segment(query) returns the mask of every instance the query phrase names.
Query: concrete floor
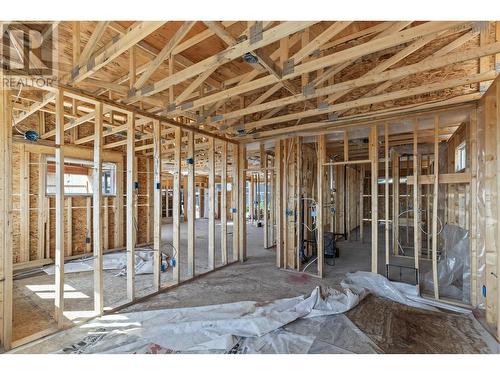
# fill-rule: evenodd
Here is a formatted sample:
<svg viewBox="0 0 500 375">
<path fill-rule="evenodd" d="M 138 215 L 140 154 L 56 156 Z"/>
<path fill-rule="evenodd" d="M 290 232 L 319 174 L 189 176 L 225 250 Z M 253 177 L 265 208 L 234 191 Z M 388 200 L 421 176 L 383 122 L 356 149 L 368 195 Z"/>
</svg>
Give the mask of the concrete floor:
<svg viewBox="0 0 500 375">
<path fill-rule="evenodd" d="M 13 341 L 19 340 L 42 331 L 57 327 L 54 318 L 55 277 L 42 272 L 32 276 L 14 280 L 13 305 Z M 64 286 L 65 309 L 64 313 L 65 319 L 64 326 L 69 327 L 93 316 L 93 272 L 65 273 Z M 108 310 L 127 303 L 126 288 L 126 276 L 117 276 L 118 270 L 108 270 L 104 272 L 104 307 Z M 199 275 L 210 271 L 208 264 L 208 219 L 197 219 L 195 223 L 195 274 Z M 187 280 L 192 276 L 188 274 L 187 265 L 187 223 L 182 222 L 181 227 L 181 240 L 180 259 L 177 259 L 180 266 L 181 281 Z M 135 286 L 137 297 L 142 297 L 154 292 L 152 274 L 136 275 Z M 169 254 L 173 254 L 172 248 L 167 244 L 172 243 L 172 225 L 165 220 L 162 231 L 163 250 Z M 222 263 L 220 241 L 220 222 L 216 220 L 216 267 L 220 267 Z M 161 287 L 173 285 L 172 268 L 168 267 L 167 272 L 161 273 Z M 232 222 L 228 222 L 228 260 L 232 261 L 235 255 L 232 250 Z"/>
<path fill-rule="evenodd" d="M 121 310 L 120 313 L 158 309 L 209 305 L 241 301 L 265 301 L 296 296 L 310 293 L 315 286 L 338 287 L 347 272 L 370 271 L 371 243 L 360 243 L 353 234 L 353 241 L 339 241 L 340 255 L 334 266 L 325 265 L 323 279 L 275 268 L 275 249 L 263 249 L 263 229 L 247 225 L 247 261 L 226 267 Z M 469 353 L 492 352 L 481 338 L 484 333 L 472 318 L 449 314 L 434 315 L 374 297 L 370 297 L 346 315 L 387 353 Z M 90 297 L 83 302 L 72 299 L 65 300 L 68 310 L 82 309 L 83 305 L 91 307 L 91 283 L 92 273 L 67 275 L 65 283 Z M 196 274 L 208 271 L 206 264 L 207 220 L 196 220 L 197 234 Z M 53 352 L 70 343 L 71 338 L 60 334 L 22 348 L 20 352 Z M 125 282 L 106 274 L 106 287 L 105 302 L 106 306 L 124 302 Z M 137 281 L 138 294 L 143 293 L 151 286 L 151 275 L 139 275 Z M 385 273 L 384 247 L 382 242 L 378 261 L 380 273 Z M 163 225 L 162 238 L 167 241 L 171 239 L 171 225 Z M 186 278 L 185 257 L 181 249 L 181 274 Z M 411 259 L 399 258 L 391 259 L 391 263 L 411 264 Z M 171 271 L 162 275 L 162 284 L 167 285 L 171 279 Z M 186 231 L 184 223 L 182 227 L 183 249 L 186 242 Z M 67 321 L 67 326 L 77 323 L 78 319 Z M 16 317 L 17 327 L 22 327 L 26 322 L 20 323 Z M 220 264 L 220 251 L 217 251 L 217 263 Z M 419 339 L 409 339 L 410 333 Z M 87 278 L 87 283 L 82 283 L 82 277 Z M 233 243 L 229 235 L 228 246 Z M 440 330 L 443 338 L 435 333 Z M 232 249 L 228 257 L 232 260 Z M 37 282 L 48 282 L 37 278 Z M 370 238 L 367 231 L 364 238 Z M 117 294 L 117 290 L 122 290 L 122 294 Z M 48 276 L 36 276 L 44 279 Z M 29 278 L 32 285 L 34 278 Z M 221 231 L 216 230 L 218 237 Z M 314 265 L 309 268 L 314 271 Z"/>
</svg>

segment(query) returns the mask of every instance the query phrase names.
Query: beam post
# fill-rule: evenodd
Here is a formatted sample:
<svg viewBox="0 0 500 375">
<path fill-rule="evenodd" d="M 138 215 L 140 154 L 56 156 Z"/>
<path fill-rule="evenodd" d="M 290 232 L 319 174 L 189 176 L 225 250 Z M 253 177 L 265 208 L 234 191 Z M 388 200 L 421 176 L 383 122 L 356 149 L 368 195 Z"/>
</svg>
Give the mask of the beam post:
<svg viewBox="0 0 500 375">
<path fill-rule="evenodd" d="M 324 134 L 318 135 L 318 147 L 317 170 L 317 210 L 316 215 L 317 237 L 317 248 L 318 276 L 322 278 L 323 274 L 324 241 L 324 225 L 323 221 L 324 191 L 324 165 L 326 161 L 326 138 Z"/>
<path fill-rule="evenodd" d="M 191 277 L 195 277 L 195 161 L 194 159 L 195 155 L 194 132 L 188 132 L 187 157 L 189 161 L 187 165 L 188 174 L 187 179 L 187 187 L 185 187 L 185 192 L 187 188 L 187 218 L 188 222 L 187 226 L 188 236 L 188 273 Z"/>
<path fill-rule="evenodd" d="M 63 328 L 64 294 L 64 90 L 58 89 L 56 93 L 56 111 L 55 160 L 56 187 L 55 204 L 55 228 L 56 230 L 55 237 L 55 319 L 59 328 Z"/>
<path fill-rule="evenodd" d="M 432 273 L 434 298 L 439 300 L 438 270 L 437 269 L 437 250 L 438 242 L 437 227 L 438 207 L 439 181 L 439 116 L 435 114 L 434 121 L 434 171 L 433 194 L 432 221 Z M 413 185 L 417 186 L 417 181 L 415 180 Z"/>
<path fill-rule="evenodd" d="M 240 262 L 246 261 L 246 195 L 246 184 L 245 171 L 247 167 L 246 152 L 246 146 L 240 143 L 239 148 L 239 191 L 240 196 L 238 212 L 239 210 L 238 218 L 240 227 L 239 230 L 239 245 L 238 249 L 239 253 L 239 258 Z"/>
<path fill-rule="evenodd" d="M 102 196 L 102 160 L 103 128 L 102 124 L 103 118 L 103 106 L 101 102 L 97 102 L 95 106 L 96 113 L 94 127 L 94 151 L 93 186 L 93 244 L 94 266 L 94 310 L 97 315 L 103 315 L 104 299 L 103 295 L 104 291 L 103 270 L 102 215 L 101 216 Z"/>
<path fill-rule="evenodd" d="M 127 175 L 126 204 L 126 240 L 127 262 L 127 298 L 129 301 L 133 301 L 135 297 L 135 222 L 135 198 L 136 192 L 134 179 L 136 166 L 135 161 L 135 113 L 128 113 L 127 117 L 127 145 L 126 143 Z"/>
<path fill-rule="evenodd" d="M 221 210 L 220 214 L 221 226 L 221 243 L 222 263 L 223 265 L 227 264 L 228 259 L 227 238 L 227 142 L 222 142 L 221 165 Z"/>
<path fill-rule="evenodd" d="M 232 205 L 233 235 L 233 243 L 232 247 L 233 255 L 233 260 L 235 261 L 239 259 L 239 253 L 238 249 L 239 245 L 239 230 L 240 226 L 239 217 L 239 205 L 240 195 L 245 193 L 239 191 L 239 156 L 239 145 L 233 143 L 232 148 L 232 187 L 231 191 L 232 199 Z"/>
<path fill-rule="evenodd" d="M 154 184 L 153 189 L 153 243 L 154 255 L 153 278 L 153 286 L 157 292 L 160 288 L 160 271 L 162 255 L 161 252 L 161 208 L 162 210 L 161 200 L 161 125 L 159 120 L 153 120 L 153 141 L 154 145 L 153 150 L 153 178 Z"/>
<path fill-rule="evenodd" d="M 175 128 L 175 141 L 173 183 L 173 241 L 174 252 L 176 255 L 175 260 L 175 264 L 173 268 L 173 281 L 177 284 L 180 279 L 180 269 L 179 265 L 180 253 L 180 204 L 181 176 L 181 142 L 182 130 L 179 128 Z"/>
<path fill-rule="evenodd" d="M 276 245 L 276 266 L 280 268 L 284 265 L 283 249 L 282 226 L 282 211 L 283 209 L 282 202 L 282 141 L 281 140 L 275 140 L 275 159 L 274 163 L 275 183 L 274 199 L 275 203 L 275 213 L 276 227 L 275 231 Z"/>
<path fill-rule="evenodd" d="M 385 207 L 385 264 L 388 265 L 389 263 L 389 256 L 390 252 L 389 247 L 390 246 L 389 241 L 389 194 L 389 127 L 387 121 L 384 125 L 384 149 L 385 153 L 384 157 L 385 175 L 384 193 Z"/>
<path fill-rule="evenodd" d="M 215 201 L 215 140 L 211 136 L 208 140 L 208 169 L 209 199 L 209 215 L 208 232 L 209 242 L 208 247 L 208 266 L 210 270 L 215 269 L 215 211 L 216 213 Z"/>
<path fill-rule="evenodd" d="M 13 263 L 12 244 L 12 167 L 11 162 L 12 154 L 12 114 L 11 91 L 6 88 L 3 84 L 0 84 L 0 193 L 0 342 L 6 351 L 11 349 L 12 335 L 12 315 L 13 271 L 12 267 Z M 2 69 L 0 69 L 0 82 L 3 82 L 4 75 Z"/>
<path fill-rule="evenodd" d="M 371 171 L 371 242 L 371 272 L 378 273 L 378 200 L 378 132 L 377 125 L 372 125 L 370 135 L 370 149 Z"/>
<path fill-rule="evenodd" d="M 414 260 L 415 268 L 417 271 L 417 288 L 419 288 L 419 279 L 418 275 L 419 263 L 419 257 L 421 250 L 421 243 L 419 226 L 420 204 L 419 193 L 420 187 L 418 182 L 419 168 L 418 141 L 418 121 L 414 119 L 413 142 L 413 175 L 414 179 L 413 190 L 413 207 L 414 245 Z"/>
</svg>

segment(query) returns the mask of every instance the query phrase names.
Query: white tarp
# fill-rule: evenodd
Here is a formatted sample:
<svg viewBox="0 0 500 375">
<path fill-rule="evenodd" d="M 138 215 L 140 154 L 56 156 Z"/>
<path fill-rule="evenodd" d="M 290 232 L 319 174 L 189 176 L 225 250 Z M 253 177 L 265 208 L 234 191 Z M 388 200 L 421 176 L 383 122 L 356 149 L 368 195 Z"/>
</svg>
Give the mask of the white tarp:
<svg viewBox="0 0 500 375">
<path fill-rule="evenodd" d="M 381 275 L 369 272 L 362 271 L 358 271 L 353 273 L 347 273 L 345 278 L 341 283 L 341 287 L 353 290 L 360 289 L 364 289 L 378 297 L 386 298 L 398 303 L 423 309 L 430 310 L 436 310 L 427 304 L 415 300 L 417 296 L 417 291 L 415 287 L 407 284 L 392 282 L 385 277 Z"/>
<path fill-rule="evenodd" d="M 108 315 L 94 319 L 85 324 L 64 331 L 37 344 L 59 353 L 265 353 L 379 353 L 383 352 L 372 339 L 360 330 L 344 313 L 356 306 L 369 293 L 411 306 L 417 305 L 412 299 L 418 297 L 415 288 L 391 282 L 382 276 L 366 272 L 348 273 L 342 283 L 342 291 L 333 289 L 321 290 L 317 286 L 308 297 L 302 296 L 266 302 L 245 301 L 218 305 L 134 312 Z M 491 337 L 486 342 L 493 353 L 498 353 L 498 346 Z M 475 322 L 478 331 L 482 332 L 480 324 Z M 434 308 L 418 303 L 418 307 Z"/>
<path fill-rule="evenodd" d="M 264 303 L 249 301 L 218 305 L 139 312 L 111 315 L 96 319 L 81 327 L 88 332 L 94 330 L 88 345 L 66 348 L 63 352 L 99 353 L 164 352 L 198 353 L 203 352 L 228 352 L 237 347 L 237 352 L 258 352 L 265 345 L 271 353 L 273 346 L 277 352 L 307 352 L 314 341 L 314 337 L 302 336 L 302 340 L 291 337 L 298 334 L 288 331 L 276 331 L 299 318 L 315 318 L 328 315 L 344 313 L 357 305 L 366 294 L 364 290 L 358 288 L 355 293 L 347 288 L 341 292 L 333 289 L 328 290 L 326 295 L 322 298 L 319 287 L 316 287 L 308 298 L 303 296 Z"/>
</svg>

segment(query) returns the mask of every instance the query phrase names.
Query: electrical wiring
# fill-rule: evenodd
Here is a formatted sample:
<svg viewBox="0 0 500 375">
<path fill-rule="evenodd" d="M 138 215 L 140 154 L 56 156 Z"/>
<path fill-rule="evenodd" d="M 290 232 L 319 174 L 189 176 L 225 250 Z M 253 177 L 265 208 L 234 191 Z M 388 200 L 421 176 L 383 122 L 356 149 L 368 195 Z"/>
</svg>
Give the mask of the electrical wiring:
<svg viewBox="0 0 500 375">
<path fill-rule="evenodd" d="M 432 237 L 432 234 L 425 231 L 421 225 L 422 221 L 420 218 L 422 217 L 422 213 L 427 211 L 419 208 L 419 212 L 417 220 L 418 222 L 418 226 L 421 232 L 430 237 Z M 437 218 L 439 225 L 439 230 L 437 231 L 437 235 L 441 234 L 442 231 L 444 227 L 442 222 L 438 215 Z M 401 212 L 398 216 L 398 218 L 407 213 L 414 212 L 414 208 L 411 208 Z M 398 238 L 397 244 L 398 242 L 398 247 L 403 255 L 405 255 L 405 252 Z"/>
</svg>

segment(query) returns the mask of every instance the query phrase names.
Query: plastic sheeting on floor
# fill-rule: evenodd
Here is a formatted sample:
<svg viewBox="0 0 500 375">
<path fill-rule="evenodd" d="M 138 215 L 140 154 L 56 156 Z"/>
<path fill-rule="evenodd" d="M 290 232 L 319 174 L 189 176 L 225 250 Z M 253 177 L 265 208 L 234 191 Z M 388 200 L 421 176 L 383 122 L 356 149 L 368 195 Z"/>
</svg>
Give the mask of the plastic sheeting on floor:
<svg viewBox="0 0 500 375">
<path fill-rule="evenodd" d="M 127 256 L 125 251 L 110 253 L 103 255 L 103 270 L 116 270 L 121 272 L 119 274 L 126 275 L 127 261 Z M 154 263 L 153 258 L 154 253 L 153 250 L 135 250 L 135 262 L 136 274 L 144 274 L 153 273 L 153 267 Z M 92 271 L 94 267 L 94 256 L 75 260 L 64 263 L 64 273 L 71 273 Z M 54 275 L 55 271 L 55 265 L 43 266 L 43 271 L 49 275 Z"/>
<path fill-rule="evenodd" d="M 307 353 L 315 338 L 305 336 L 302 340 L 293 339 L 293 332 L 278 330 L 300 318 L 314 318 L 332 314 L 342 314 L 358 304 L 366 294 L 365 290 L 358 289 L 354 292 L 348 288 L 341 292 L 330 288 L 325 296 L 321 296 L 320 290 L 317 286 L 308 298 L 302 296 L 265 303 L 249 301 L 218 305 L 140 312 L 105 316 L 82 326 L 88 330 L 95 330 L 87 338 L 81 341 L 82 345 L 73 346 L 63 349 L 62 352 L 76 353 L 138 353 L 151 352 L 166 353 L 170 352 L 183 353 L 192 353 L 261 352 L 263 346 L 269 351 L 284 353 L 291 352 Z"/>
<path fill-rule="evenodd" d="M 143 311 L 103 316 L 48 337 L 17 352 L 95 353 L 242 353 L 383 353 L 378 331 L 380 322 L 367 322 L 375 331 L 363 330 L 347 317 L 358 310 L 350 311 L 370 294 L 415 307 L 416 292 L 410 287 L 393 283 L 381 276 L 367 272 L 348 273 L 342 283 L 342 291 L 328 288 L 322 291 L 317 286 L 308 297 L 301 296 L 266 302 L 247 301 L 207 306 Z M 481 351 L 498 353 L 498 345 L 480 337 Z M 431 319 L 437 312 L 417 310 L 416 314 L 426 314 Z M 474 329 L 479 336 L 486 335 L 478 322 Z M 400 323 L 394 315 L 390 324 L 401 329 Z M 366 299 L 359 308 L 366 312 Z M 467 314 L 467 318 L 477 323 L 471 314 Z M 394 339 L 390 335 L 387 340 Z M 458 335 L 464 334 L 459 330 Z"/>
</svg>

